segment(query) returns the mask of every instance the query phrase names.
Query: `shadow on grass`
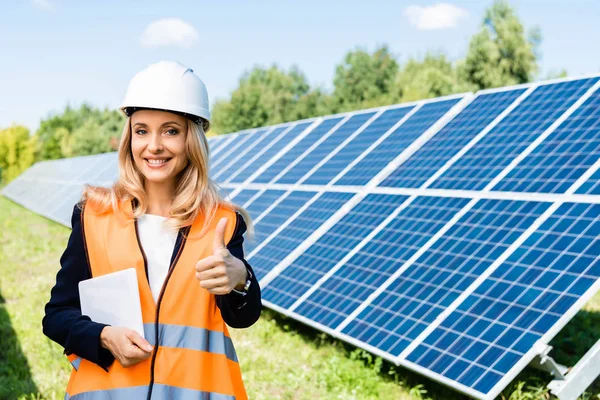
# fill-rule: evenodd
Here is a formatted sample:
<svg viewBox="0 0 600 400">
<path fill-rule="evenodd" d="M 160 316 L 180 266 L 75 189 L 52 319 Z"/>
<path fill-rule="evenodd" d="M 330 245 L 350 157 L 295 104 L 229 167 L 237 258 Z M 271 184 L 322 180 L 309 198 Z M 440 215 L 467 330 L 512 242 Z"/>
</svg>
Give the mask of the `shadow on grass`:
<svg viewBox="0 0 600 400">
<path fill-rule="evenodd" d="M 16 399 L 22 397 L 27 397 L 37 394 L 38 390 L 32 378 L 28 362 L 21 349 L 16 333 L 11 324 L 10 317 L 5 306 L 6 302 L 0 293 L 0 399 Z"/>
<path fill-rule="evenodd" d="M 415 399 L 433 399 L 456 400 L 471 399 L 456 391 L 423 376 L 384 360 L 377 361 L 378 358 L 363 350 L 332 337 L 307 325 L 265 308 L 261 318 L 274 320 L 282 330 L 295 333 L 306 342 L 318 347 L 325 346 L 331 346 L 339 348 L 347 357 L 361 360 L 366 367 L 375 369 L 383 379 L 393 382 L 397 382 L 407 389 Z M 581 310 L 549 344 L 555 348 L 551 354 L 557 362 L 572 367 L 595 343 L 600 337 L 600 312 L 593 312 Z M 523 399 L 547 399 L 551 398 L 546 386 L 553 378 L 549 374 L 529 367 L 522 371 L 501 394 L 498 399 L 514 400 Z M 581 398 L 587 399 L 600 397 L 600 377 L 588 388 L 587 395 Z"/>
</svg>

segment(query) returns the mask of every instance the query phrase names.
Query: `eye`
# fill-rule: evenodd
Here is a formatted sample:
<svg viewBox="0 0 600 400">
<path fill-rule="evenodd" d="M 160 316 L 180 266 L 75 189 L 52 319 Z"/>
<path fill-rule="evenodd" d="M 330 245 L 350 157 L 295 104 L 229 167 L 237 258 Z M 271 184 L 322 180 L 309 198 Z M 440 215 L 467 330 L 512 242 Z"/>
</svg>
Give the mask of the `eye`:
<svg viewBox="0 0 600 400">
<path fill-rule="evenodd" d="M 137 129 L 136 134 L 142 135 L 146 133 L 146 131 L 142 129 L 138 130 Z"/>
<path fill-rule="evenodd" d="M 167 133 L 170 135 L 174 135 L 178 134 L 178 131 L 175 129 L 171 129 L 167 130 Z"/>
</svg>

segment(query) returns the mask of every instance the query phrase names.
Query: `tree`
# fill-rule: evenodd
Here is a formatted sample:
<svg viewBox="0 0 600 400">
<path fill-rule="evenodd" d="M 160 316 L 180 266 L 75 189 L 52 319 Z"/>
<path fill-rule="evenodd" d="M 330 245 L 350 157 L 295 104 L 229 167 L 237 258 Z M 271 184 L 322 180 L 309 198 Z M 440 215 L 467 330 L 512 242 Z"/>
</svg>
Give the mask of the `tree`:
<svg viewBox="0 0 600 400">
<path fill-rule="evenodd" d="M 1 181 L 8 182 L 16 177 L 33 164 L 35 147 L 35 137 L 30 137 L 29 131 L 26 127 L 18 125 L 14 125 L 8 128 L 0 130 L 0 159 Z"/>
<path fill-rule="evenodd" d="M 334 79 L 334 90 L 333 94 L 335 111 L 345 111 L 379 105 L 388 104 L 392 101 L 394 83 L 399 67 L 397 62 L 391 54 L 386 46 L 381 46 L 372 55 L 361 48 L 347 53 L 342 63 L 337 66 Z"/>
<path fill-rule="evenodd" d="M 450 61 L 442 54 L 437 55 L 429 53 L 421 60 L 410 59 L 402 68 L 398 74 L 395 83 L 395 89 L 394 102 L 404 102 L 443 96 L 459 92 L 469 91 L 470 89 L 465 83 L 461 82 L 454 67 Z"/>
<path fill-rule="evenodd" d="M 466 58 L 460 66 L 461 76 L 465 81 L 474 85 L 475 89 L 479 89 L 524 83 L 531 81 L 538 71 L 537 58 L 537 49 L 541 41 L 541 35 L 539 29 L 535 28 L 529 32 L 529 38 L 525 38 L 525 31 L 523 26 L 512 7 L 505 0 L 498 0 L 486 11 L 480 31 L 472 37 Z"/>
<path fill-rule="evenodd" d="M 240 80 L 238 88 L 233 92 L 229 101 L 218 101 L 213 108 L 213 128 L 219 132 L 232 132 L 250 128 L 290 121 L 291 119 L 306 118 L 297 107 L 298 103 L 309 112 L 316 108 L 318 93 L 311 93 L 309 85 L 305 77 L 296 67 L 292 67 L 288 73 L 274 65 L 269 68 L 256 67 L 244 74 Z"/>
<path fill-rule="evenodd" d="M 42 121 L 36 135 L 38 139 L 37 159 L 42 160 L 94 154 L 113 151 L 114 147 L 110 144 L 116 138 L 120 138 L 125 119 L 121 113 L 115 110 L 106 109 L 102 111 L 84 103 L 78 110 L 67 106 L 62 114 L 54 115 Z"/>
</svg>

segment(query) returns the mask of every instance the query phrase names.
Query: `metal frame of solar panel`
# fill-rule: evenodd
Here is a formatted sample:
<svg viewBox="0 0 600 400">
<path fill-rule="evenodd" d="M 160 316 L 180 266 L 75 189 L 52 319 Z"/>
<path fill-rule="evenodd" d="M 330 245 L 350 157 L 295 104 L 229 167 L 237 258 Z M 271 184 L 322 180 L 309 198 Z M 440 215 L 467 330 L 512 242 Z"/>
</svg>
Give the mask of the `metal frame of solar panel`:
<svg viewBox="0 0 600 400">
<path fill-rule="evenodd" d="M 600 215 L 600 76 L 592 75 L 495 89 L 357 111 L 258 128 L 211 139 L 211 175 L 234 201 L 250 211 L 255 225 L 257 241 L 245 243 L 246 256 L 260 279 L 264 305 L 478 399 L 491 399 L 497 396 L 526 365 L 533 363 L 560 376 L 548 386 L 562 399 L 580 393 L 600 371 L 600 340 L 568 375 L 548 357 L 549 341 L 599 289 Z M 107 173 L 116 178 L 116 154 L 85 157 L 91 162 L 87 168 L 76 167 L 80 174 L 60 180 L 60 168 L 75 169 L 78 158 L 38 163 L 6 187 L 3 194 L 37 212 L 68 225 L 71 209 L 83 183 L 108 185 Z"/>
</svg>

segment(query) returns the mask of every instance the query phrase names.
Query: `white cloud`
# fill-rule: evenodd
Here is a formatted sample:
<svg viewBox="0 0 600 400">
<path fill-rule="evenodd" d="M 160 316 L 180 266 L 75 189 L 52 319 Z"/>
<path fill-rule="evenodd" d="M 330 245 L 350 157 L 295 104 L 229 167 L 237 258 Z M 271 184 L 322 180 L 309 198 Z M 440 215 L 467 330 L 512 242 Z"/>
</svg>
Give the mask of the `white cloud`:
<svg viewBox="0 0 600 400">
<path fill-rule="evenodd" d="M 438 3 L 431 6 L 424 6 L 412 5 L 405 8 L 404 13 L 409 19 L 410 23 L 420 30 L 434 30 L 452 28 L 456 26 L 460 20 L 468 16 L 468 12 L 464 9 L 458 7 L 447 3 Z"/>
<path fill-rule="evenodd" d="M 141 40 L 141 45 L 145 47 L 174 46 L 189 48 L 198 41 L 199 36 L 197 30 L 189 24 L 178 18 L 166 18 L 153 22 L 147 26 L 142 35 Z"/>
<path fill-rule="evenodd" d="M 42 10 L 51 10 L 53 7 L 49 0 L 33 0 L 32 2 L 35 8 Z"/>
</svg>

